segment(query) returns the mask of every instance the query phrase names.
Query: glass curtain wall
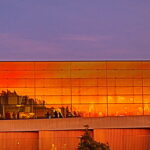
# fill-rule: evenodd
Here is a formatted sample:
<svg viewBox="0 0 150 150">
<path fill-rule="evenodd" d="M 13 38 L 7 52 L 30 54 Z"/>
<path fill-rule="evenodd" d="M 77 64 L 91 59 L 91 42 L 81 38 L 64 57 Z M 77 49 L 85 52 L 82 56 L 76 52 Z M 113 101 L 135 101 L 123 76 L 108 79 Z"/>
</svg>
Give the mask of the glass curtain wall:
<svg viewBox="0 0 150 150">
<path fill-rule="evenodd" d="M 150 61 L 100 61 L 96 62 L 0 62 L 0 118 L 5 119 L 34 118 L 50 118 L 73 117 L 93 117 L 116 116 L 145 115 L 150 115 Z"/>
</svg>

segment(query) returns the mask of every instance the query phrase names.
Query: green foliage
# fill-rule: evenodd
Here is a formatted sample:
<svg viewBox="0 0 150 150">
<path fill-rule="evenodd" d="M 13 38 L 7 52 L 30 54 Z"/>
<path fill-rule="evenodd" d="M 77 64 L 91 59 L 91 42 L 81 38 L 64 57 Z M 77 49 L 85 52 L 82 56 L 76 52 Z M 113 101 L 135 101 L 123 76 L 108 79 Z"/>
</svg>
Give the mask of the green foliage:
<svg viewBox="0 0 150 150">
<path fill-rule="evenodd" d="M 110 148 L 108 144 L 98 142 L 93 139 L 90 134 L 88 130 L 86 130 L 84 134 L 80 139 L 80 142 L 78 146 L 78 150 L 110 150 Z"/>
</svg>

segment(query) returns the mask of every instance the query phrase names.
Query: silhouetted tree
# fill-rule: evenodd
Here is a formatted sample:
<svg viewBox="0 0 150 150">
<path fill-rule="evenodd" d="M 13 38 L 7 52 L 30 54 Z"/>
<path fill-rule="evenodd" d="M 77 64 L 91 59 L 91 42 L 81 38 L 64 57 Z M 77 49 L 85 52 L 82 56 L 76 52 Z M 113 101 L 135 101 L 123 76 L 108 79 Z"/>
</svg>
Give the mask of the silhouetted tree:
<svg viewBox="0 0 150 150">
<path fill-rule="evenodd" d="M 81 136 L 79 145 L 78 146 L 78 150 L 110 150 L 110 148 L 108 144 L 107 142 L 107 144 L 98 142 L 94 140 L 90 134 L 88 129 L 88 125 L 85 126 L 86 128 L 85 132 L 83 136 Z"/>
</svg>

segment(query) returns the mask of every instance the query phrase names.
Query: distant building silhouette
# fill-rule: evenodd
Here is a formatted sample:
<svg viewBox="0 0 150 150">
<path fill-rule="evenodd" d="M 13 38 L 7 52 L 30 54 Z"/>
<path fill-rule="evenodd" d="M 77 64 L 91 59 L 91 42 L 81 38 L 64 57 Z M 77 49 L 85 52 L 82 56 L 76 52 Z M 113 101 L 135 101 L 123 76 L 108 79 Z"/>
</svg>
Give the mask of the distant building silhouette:
<svg viewBox="0 0 150 150">
<path fill-rule="evenodd" d="M 0 117 L 3 119 L 8 119 L 31 118 L 36 117 L 44 115 L 39 113 L 43 113 L 43 111 L 46 107 L 45 108 L 45 104 L 44 100 L 43 102 L 39 104 L 37 101 L 32 98 L 30 98 L 27 96 L 22 96 L 18 95 L 16 91 L 12 92 L 8 90 L 6 91 L 2 91 L 0 94 Z M 36 114 L 37 116 L 34 115 Z"/>
</svg>

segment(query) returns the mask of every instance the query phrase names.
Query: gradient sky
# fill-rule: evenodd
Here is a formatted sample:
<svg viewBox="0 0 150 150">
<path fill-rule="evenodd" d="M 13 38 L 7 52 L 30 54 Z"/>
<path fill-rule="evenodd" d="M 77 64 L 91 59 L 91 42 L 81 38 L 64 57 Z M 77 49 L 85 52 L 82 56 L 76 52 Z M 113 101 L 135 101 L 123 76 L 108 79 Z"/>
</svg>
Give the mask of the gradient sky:
<svg viewBox="0 0 150 150">
<path fill-rule="evenodd" d="M 128 59 L 141 60 L 150 59 L 150 0 L 71 0 L 0 0 L 0 60 L 43 60 L 47 61 L 56 60 L 117 60 Z"/>
</svg>

